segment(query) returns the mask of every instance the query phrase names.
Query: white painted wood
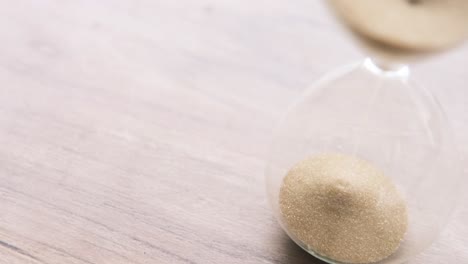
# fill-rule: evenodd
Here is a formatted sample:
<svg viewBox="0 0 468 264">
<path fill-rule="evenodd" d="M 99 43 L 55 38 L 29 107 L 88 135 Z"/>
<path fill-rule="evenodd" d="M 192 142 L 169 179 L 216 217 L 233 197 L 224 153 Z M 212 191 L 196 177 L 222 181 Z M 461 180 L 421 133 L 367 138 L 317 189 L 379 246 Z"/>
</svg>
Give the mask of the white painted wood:
<svg viewBox="0 0 468 264">
<path fill-rule="evenodd" d="M 0 263 L 12 264 L 25 263 L 113 263 L 195 263 L 199 264 L 216 263 L 320 263 L 291 243 L 275 222 L 266 201 L 263 183 L 263 170 L 267 146 L 274 124 L 292 101 L 305 87 L 327 71 L 361 57 L 355 46 L 329 16 L 318 1 L 254 0 L 171 0 L 61 1 L 57 0 L 13 1 L 1 0 L 0 9 Z M 462 153 L 468 155 L 468 86 L 468 48 L 463 48 L 416 66 L 415 76 L 439 96 L 454 124 Z M 466 194 L 447 230 L 433 247 L 412 263 L 468 263 L 468 198 Z"/>
</svg>

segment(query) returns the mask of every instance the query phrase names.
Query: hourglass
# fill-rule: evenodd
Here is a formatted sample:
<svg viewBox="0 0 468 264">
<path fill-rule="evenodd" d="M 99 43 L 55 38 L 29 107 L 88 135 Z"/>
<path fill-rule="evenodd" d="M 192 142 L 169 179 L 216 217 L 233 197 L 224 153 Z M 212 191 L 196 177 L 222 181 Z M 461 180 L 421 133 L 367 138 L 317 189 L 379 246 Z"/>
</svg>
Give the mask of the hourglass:
<svg viewBox="0 0 468 264">
<path fill-rule="evenodd" d="M 366 263 L 397 264 L 405 262 L 424 250 L 434 241 L 448 220 L 458 197 L 457 184 L 461 176 L 459 160 L 449 125 L 439 104 L 427 90 L 414 84 L 410 77 L 410 70 L 404 63 L 448 48 L 460 42 L 468 35 L 468 0 L 390 0 L 330 0 L 328 2 L 337 15 L 370 53 L 372 57 L 330 73 L 315 84 L 291 107 L 275 132 L 266 169 L 267 192 L 275 215 L 283 229 L 298 245 L 311 254 L 329 263 Z"/>
</svg>

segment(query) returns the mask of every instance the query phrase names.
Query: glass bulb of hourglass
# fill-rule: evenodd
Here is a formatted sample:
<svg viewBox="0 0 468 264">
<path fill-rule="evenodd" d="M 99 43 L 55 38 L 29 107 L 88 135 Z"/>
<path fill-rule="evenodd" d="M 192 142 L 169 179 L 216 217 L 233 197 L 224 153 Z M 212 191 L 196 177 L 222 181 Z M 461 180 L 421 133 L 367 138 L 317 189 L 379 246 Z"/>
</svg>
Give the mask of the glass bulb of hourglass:
<svg viewBox="0 0 468 264">
<path fill-rule="evenodd" d="M 456 192 L 460 166 L 449 126 L 441 108 L 428 91 L 410 83 L 408 67 L 402 67 L 393 71 L 384 71 L 374 64 L 369 58 L 363 62 L 348 66 L 327 76 L 309 89 L 290 110 L 280 124 L 276 132 L 272 143 L 266 172 L 268 196 L 277 218 L 282 227 L 297 244 L 310 253 L 330 263 L 366 263 L 367 255 L 369 262 L 387 264 L 398 264 L 408 260 L 428 247 L 435 239 L 448 219 L 458 197 Z M 302 225 L 293 227 L 289 220 L 297 216 L 289 216 L 280 205 L 280 192 L 285 183 L 285 176 L 300 162 L 310 157 L 323 155 L 325 153 L 336 153 L 363 160 L 376 167 L 394 184 L 406 203 L 407 211 L 407 228 L 399 246 L 392 254 L 379 256 L 370 254 L 359 239 L 353 240 L 353 245 L 344 244 L 342 238 L 345 234 L 330 230 L 326 242 L 331 246 L 320 248 L 322 241 L 315 241 L 309 232 L 312 224 L 320 226 L 314 219 L 295 219 Z M 375 190 L 375 206 L 385 203 L 385 188 Z M 365 236 L 365 226 L 356 237 Z M 304 207 L 313 207 L 315 203 L 304 203 Z M 363 211 L 357 219 L 363 219 L 367 217 Z M 346 248 L 353 248 L 353 252 L 342 251 Z M 336 244 L 343 248 L 330 248 Z M 354 224 L 363 225 L 352 221 L 349 227 Z M 317 208 L 303 208 L 310 211 Z M 313 240 L 318 244 L 309 244 Z"/>
<path fill-rule="evenodd" d="M 306 251 L 329 263 L 362 263 L 401 264 L 421 252 L 433 242 L 447 221 L 458 197 L 457 186 L 460 175 L 460 165 L 450 129 L 440 107 L 428 91 L 412 84 L 409 78 L 409 69 L 403 64 L 449 48 L 468 37 L 468 0 L 405 0 L 395 1 L 373 0 L 328 0 L 330 6 L 341 20 L 377 62 L 367 59 L 363 62 L 349 66 L 327 76 L 307 91 L 288 113 L 277 130 L 272 144 L 266 172 L 268 195 L 278 221 L 290 237 Z"/>
</svg>

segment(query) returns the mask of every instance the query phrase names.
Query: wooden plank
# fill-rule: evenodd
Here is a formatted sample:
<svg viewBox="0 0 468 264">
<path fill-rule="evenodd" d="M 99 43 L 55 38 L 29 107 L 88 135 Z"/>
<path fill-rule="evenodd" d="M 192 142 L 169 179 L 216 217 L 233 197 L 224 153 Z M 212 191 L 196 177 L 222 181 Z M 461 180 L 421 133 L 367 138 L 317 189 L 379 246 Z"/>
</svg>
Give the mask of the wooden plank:
<svg viewBox="0 0 468 264">
<path fill-rule="evenodd" d="M 361 57 L 356 47 L 330 17 L 319 1 L 236 1 L 232 0 L 170 1 L 60 1 L 56 0 L 30 1 L 0 1 L 0 263 L 16 264 L 23 263 L 172 263 L 286 263 L 291 264 L 320 263 L 295 246 L 280 229 L 272 216 L 264 193 L 263 170 L 272 129 L 289 104 L 312 82 L 328 70 Z M 415 75 L 439 96 L 454 124 L 462 152 L 467 155 L 468 130 L 466 72 L 468 50 L 464 47 L 417 66 Z M 414 263 L 464 263 L 468 261 L 468 204 L 462 203 L 442 238 Z"/>
</svg>

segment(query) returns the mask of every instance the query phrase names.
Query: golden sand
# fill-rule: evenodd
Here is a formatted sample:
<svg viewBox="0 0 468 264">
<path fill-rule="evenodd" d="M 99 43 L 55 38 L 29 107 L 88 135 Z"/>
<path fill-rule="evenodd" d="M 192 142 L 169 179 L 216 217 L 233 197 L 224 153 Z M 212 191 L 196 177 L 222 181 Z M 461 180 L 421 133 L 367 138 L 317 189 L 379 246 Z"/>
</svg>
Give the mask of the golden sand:
<svg viewBox="0 0 468 264">
<path fill-rule="evenodd" d="M 302 160 L 290 170 L 284 180 L 280 191 L 279 200 L 282 219 L 290 233 L 315 253 L 332 260 L 347 263 L 370 263 L 380 261 L 395 252 L 403 239 L 407 226 L 407 211 L 405 202 L 390 179 L 379 170 L 367 161 L 352 156 L 341 154 L 322 154 Z"/>
</svg>

